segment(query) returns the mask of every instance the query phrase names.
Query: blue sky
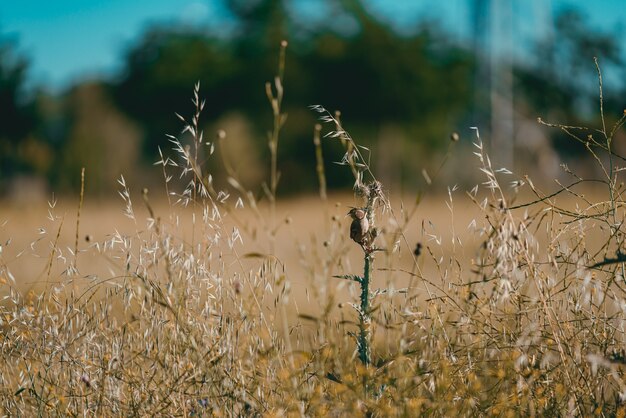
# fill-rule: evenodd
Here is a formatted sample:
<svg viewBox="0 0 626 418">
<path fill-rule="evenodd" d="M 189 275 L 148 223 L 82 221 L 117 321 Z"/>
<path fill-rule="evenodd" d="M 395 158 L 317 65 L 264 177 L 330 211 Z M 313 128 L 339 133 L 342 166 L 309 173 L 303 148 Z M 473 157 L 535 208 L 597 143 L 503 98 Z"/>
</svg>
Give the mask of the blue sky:
<svg viewBox="0 0 626 418">
<path fill-rule="evenodd" d="M 27 56 L 31 63 L 30 81 L 35 84 L 45 84 L 55 89 L 61 89 L 87 77 L 112 74 L 119 69 L 124 51 L 151 22 L 172 22 L 192 24 L 205 24 L 214 29 L 227 24 L 227 18 L 215 0 L 7 0 L 0 2 L 0 37 L 17 40 L 19 52 Z M 513 0 L 513 23 L 516 43 L 524 42 L 546 31 L 547 23 L 558 10 L 571 5 L 581 10 L 594 27 L 617 32 L 623 40 L 626 30 L 622 22 L 626 22 L 626 5 L 623 0 L 598 0 L 593 2 L 581 0 Z M 425 18 L 439 22 L 461 42 L 469 35 L 469 7 L 473 0 L 365 0 L 367 7 L 402 30 L 409 30 L 421 19 Z M 299 0 L 300 8 L 308 13 L 314 13 L 319 4 L 316 0 Z"/>
</svg>

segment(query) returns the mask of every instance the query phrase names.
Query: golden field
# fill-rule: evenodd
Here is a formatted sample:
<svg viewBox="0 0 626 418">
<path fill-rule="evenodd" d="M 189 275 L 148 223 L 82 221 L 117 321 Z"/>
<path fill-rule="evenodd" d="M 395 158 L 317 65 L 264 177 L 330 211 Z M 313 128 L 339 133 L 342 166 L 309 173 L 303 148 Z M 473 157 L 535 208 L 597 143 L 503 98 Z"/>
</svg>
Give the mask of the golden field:
<svg viewBox="0 0 626 418">
<path fill-rule="evenodd" d="M 4 262 L 16 279 L 17 288 L 26 294 L 31 289 L 37 293 L 52 283 L 71 280 L 79 287 L 89 286 L 95 278 L 104 279 L 119 275 L 119 261 L 100 251 L 116 234 L 132 237 L 145 233 L 153 222 L 139 192 L 134 200 L 135 221 L 125 215 L 126 206 L 122 200 L 92 201 L 86 197 L 77 224 L 79 197 L 62 197 L 52 208 L 50 202 L 19 204 L 5 202 L 0 220 L 3 224 L 0 240 L 4 243 L 2 255 Z M 222 254 L 228 259 L 228 271 L 242 273 L 270 255 L 285 271 L 293 287 L 293 295 L 299 308 L 310 314 L 305 290 L 312 285 L 311 279 L 341 283 L 330 276 L 359 271 L 362 267 L 362 250 L 348 238 L 350 220 L 346 215 L 349 209 L 360 204 L 358 199 L 348 194 L 333 194 L 324 201 L 318 196 L 293 197 L 277 203 L 275 226 L 275 240 L 268 239 L 266 221 L 249 207 L 233 208 L 233 215 L 224 217 L 227 227 L 240 229 L 240 237 L 232 249 L 225 243 Z M 397 256 L 393 258 L 396 272 L 380 271 L 377 285 L 403 288 L 409 284 L 413 261 L 411 254 L 418 242 L 434 251 L 437 256 L 455 257 L 469 261 L 476 256 L 478 243 L 469 224 L 481 211 L 462 191 L 456 190 L 450 206 L 450 196 L 443 195 L 425 196 L 417 204 L 415 196 L 393 200 L 394 215 L 388 212 L 381 215 L 384 230 L 395 230 L 398 222 L 403 226 L 404 238 L 384 234 L 378 245 L 387 250 L 396 249 Z M 154 213 L 185 243 L 202 242 L 203 238 L 193 227 L 193 217 L 202 211 L 171 205 L 161 197 L 153 206 Z M 78 240 L 77 274 L 67 277 L 66 266 L 73 261 L 77 236 Z M 420 267 L 432 270 L 432 257 L 426 253 L 420 256 Z M 326 259 L 332 253 L 334 264 L 324 271 L 318 261 Z M 268 204 L 260 204 L 259 213 L 265 219 L 269 214 Z M 170 216 L 176 212 L 177 219 Z"/>
<path fill-rule="evenodd" d="M 548 198 L 539 191 L 487 189 L 408 198 L 391 197 L 388 205 L 376 206 L 377 236 L 371 283 L 371 365 L 360 365 L 353 335 L 359 328 L 359 284 L 336 276 L 363 273 L 363 250 L 349 239 L 347 210 L 363 202 L 349 193 L 278 200 L 275 211 L 262 201 L 256 208 L 232 195 L 226 205 L 192 203 L 185 207 L 137 191 L 116 202 L 84 200 L 79 210 L 79 197 L 63 198 L 54 204 L 4 205 L 2 213 L 3 353 L 5 362 L 3 408 L 10 412 L 120 414 L 300 416 L 372 414 L 376 416 L 444 416 L 454 410 L 491 415 L 548 414 L 562 410 L 622 413 L 619 393 L 622 305 L 620 263 L 590 269 L 592 263 L 613 257 L 622 235 L 606 236 L 611 226 L 601 218 L 611 205 L 600 189 L 564 191 Z M 614 216 L 624 216 L 619 205 Z"/>
<path fill-rule="evenodd" d="M 340 163 L 355 176 L 355 194 L 279 199 L 278 143 L 285 116 L 281 111 L 282 81 L 279 75 L 267 89 L 275 121 L 268 136 L 269 176 L 254 193 L 244 187 L 228 158 L 222 155 L 228 188 L 218 191 L 203 162 L 213 153 L 215 144 L 204 142 L 198 119 L 203 106 L 197 84 L 194 93 L 195 114 L 183 129 L 184 139 L 170 137 L 176 157 L 161 157 L 164 190 L 129 190 L 122 176 L 119 181 L 119 203 L 79 197 L 19 206 L 4 205 L 0 214 L 0 292 L 4 300 L 0 306 L 0 407 L 5 415 L 186 416 L 306 417 L 311 416 L 625 416 L 626 386 L 621 368 L 626 364 L 626 246 L 623 171 L 612 148 L 613 137 L 626 120 L 626 114 L 609 130 L 598 130 L 586 143 L 598 176 L 587 180 L 564 166 L 566 182 L 557 181 L 545 192 L 531 178 L 493 167 L 477 132 L 472 146 L 481 180 L 469 190 L 453 187 L 437 195 L 399 196 L 379 182 L 369 164 L 369 150 L 356 144 L 335 116 L 319 105 L 312 108 L 335 129 L 327 134 L 346 149 Z M 356 206 L 369 227 L 356 243 L 350 239 L 348 209 Z M 319 124 L 315 131 L 317 173 L 324 196 L 325 179 Z M 551 125 L 576 138 L 575 126 Z"/>
</svg>

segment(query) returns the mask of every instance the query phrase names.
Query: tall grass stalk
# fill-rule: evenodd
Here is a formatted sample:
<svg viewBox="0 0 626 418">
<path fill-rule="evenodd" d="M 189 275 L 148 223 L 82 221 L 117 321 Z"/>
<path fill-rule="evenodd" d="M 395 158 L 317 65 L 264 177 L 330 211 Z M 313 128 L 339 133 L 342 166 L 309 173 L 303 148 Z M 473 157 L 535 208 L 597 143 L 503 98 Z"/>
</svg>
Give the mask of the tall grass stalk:
<svg viewBox="0 0 626 418">
<path fill-rule="evenodd" d="M 282 104 L 284 96 L 284 90 L 283 83 L 284 79 L 286 50 L 288 43 L 284 39 L 280 45 L 279 59 L 278 64 L 278 73 L 274 79 L 273 88 L 272 83 L 268 82 L 265 84 L 266 94 L 272 109 L 273 117 L 273 124 L 272 131 L 268 133 L 268 145 L 270 153 L 270 181 L 269 190 L 266 186 L 266 194 L 270 202 L 270 211 L 271 225 L 270 227 L 271 241 L 270 255 L 274 253 L 276 220 L 276 201 L 277 191 L 280 175 L 277 164 L 278 160 L 278 144 L 281 130 L 287 119 L 287 115 L 282 112 Z"/>
<path fill-rule="evenodd" d="M 322 128 L 320 124 L 315 124 L 314 131 L 314 135 L 313 140 L 315 148 L 316 166 L 316 172 L 318 177 L 319 187 L 319 191 L 320 197 L 322 201 L 326 202 L 327 198 L 327 185 L 325 172 L 324 165 L 324 161 L 322 149 L 321 141 L 320 137 Z"/>
</svg>

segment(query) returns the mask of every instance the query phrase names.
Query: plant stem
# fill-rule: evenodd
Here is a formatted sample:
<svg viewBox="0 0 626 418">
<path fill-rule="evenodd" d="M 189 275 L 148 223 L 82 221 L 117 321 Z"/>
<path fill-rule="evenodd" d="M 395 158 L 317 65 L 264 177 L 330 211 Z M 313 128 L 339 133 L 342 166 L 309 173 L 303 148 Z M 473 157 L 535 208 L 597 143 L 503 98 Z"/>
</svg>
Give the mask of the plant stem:
<svg viewBox="0 0 626 418">
<path fill-rule="evenodd" d="M 270 205 L 271 231 L 274 231 L 276 227 L 275 219 L 276 207 L 276 198 L 279 175 L 277 167 L 277 154 L 279 137 L 280 131 L 286 120 L 286 115 L 282 113 L 281 108 L 284 92 L 283 85 L 285 62 L 285 54 L 287 46 L 287 41 L 283 40 L 280 45 L 280 51 L 278 67 L 278 74 L 274 80 L 275 96 L 270 82 L 266 82 L 266 93 L 272 108 L 273 114 L 273 130 L 268 134 L 269 138 L 268 145 L 270 153 L 270 181 L 268 195 Z M 275 239 L 274 232 L 270 232 L 270 254 L 274 254 L 274 249 Z"/>
<path fill-rule="evenodd" d="M 324 168 L 324 163 L 321 145 L 320 133 L 321 131 L 321 125 L 316 123 L 314 131 L 314 138 L 313 140 L 315 148 L 316 164 L 316 171 L 318 176 L 320 197 L 325 203 L 327 199 L 326 182 L 326 178 Z"/>
<path fill-rule="evenodd" d="M 369 290 L 371 264 L 373 260 L 372 254 L 370 252 L 366 252 L 364 259 L 364 274 L 360 282 L 361 286 L 360 306 L 359 319 L 360 319 L 359 326 L 360 333 L 358 339 L 358 347 L 359 357 L 362 363 L 367 366 L 371 363 L 370 342 L 370 328 L 371 320 L 369 306 L 369 301 L 370 297 Z"/>
</svg>

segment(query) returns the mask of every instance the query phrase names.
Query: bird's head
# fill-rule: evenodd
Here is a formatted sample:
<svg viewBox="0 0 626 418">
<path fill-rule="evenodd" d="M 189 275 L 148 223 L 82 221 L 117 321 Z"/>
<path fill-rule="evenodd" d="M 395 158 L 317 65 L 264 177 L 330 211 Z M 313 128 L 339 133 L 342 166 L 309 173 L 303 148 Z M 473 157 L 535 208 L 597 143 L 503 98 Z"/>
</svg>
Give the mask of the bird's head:
<svg viewBox="0 0 626 418">
<path fill-rule="evenodd" d="M 362 219 L 366 216 L 366 212 L 362 209 L 358 208 L 353 208 L 348 212 L 347 216 L 349 216 L 353 219 L 357 219 L 361 220 Z"/>
</svg>

